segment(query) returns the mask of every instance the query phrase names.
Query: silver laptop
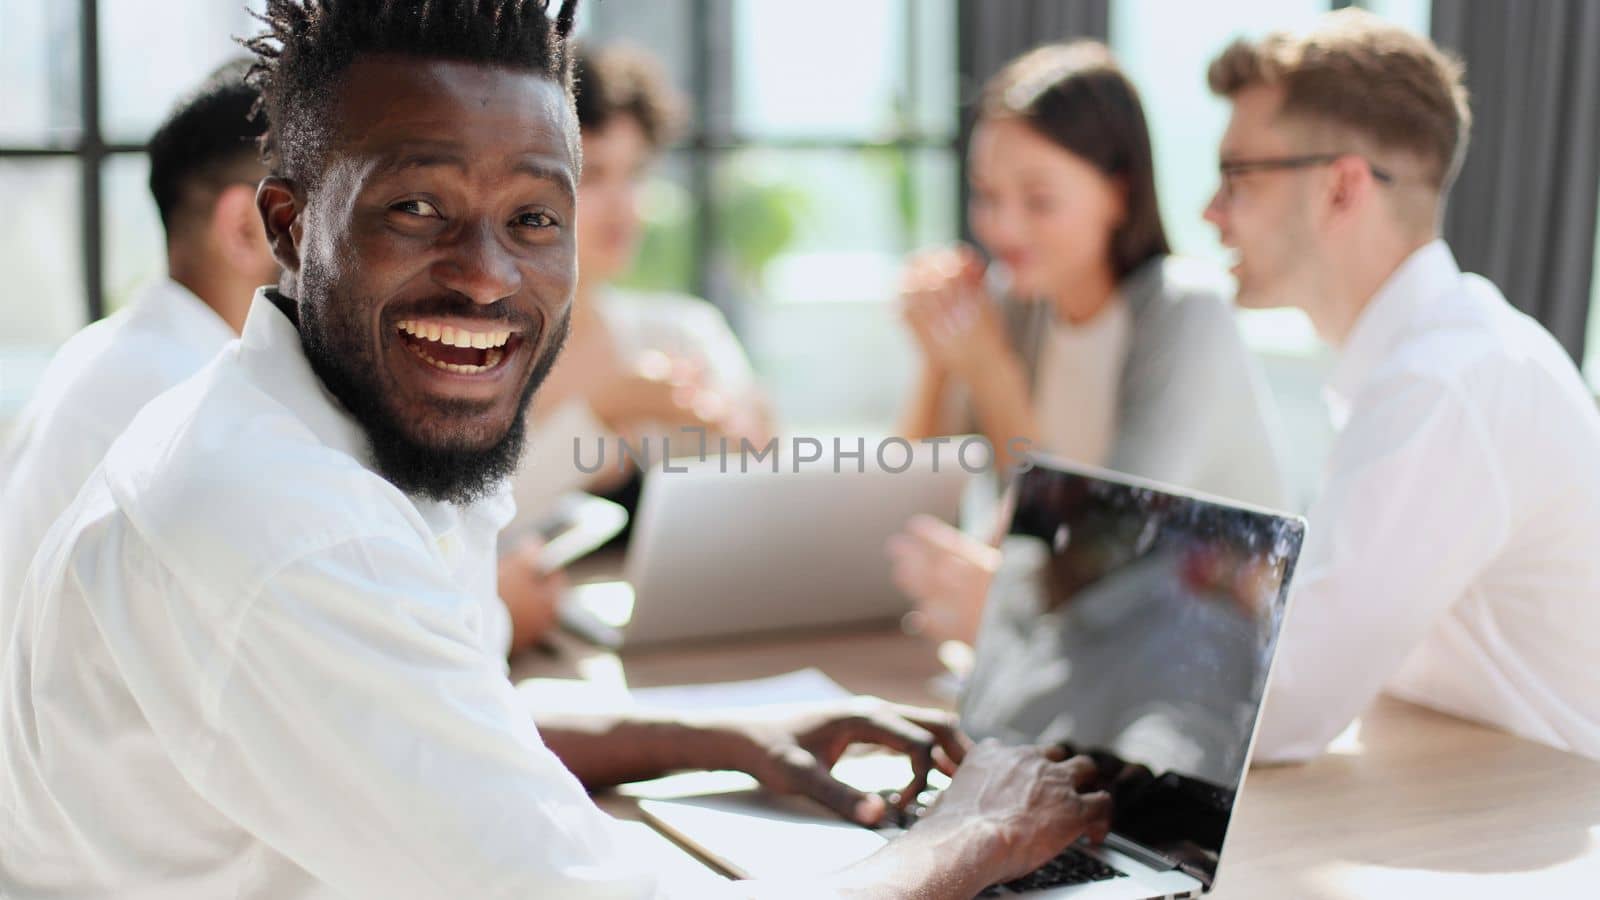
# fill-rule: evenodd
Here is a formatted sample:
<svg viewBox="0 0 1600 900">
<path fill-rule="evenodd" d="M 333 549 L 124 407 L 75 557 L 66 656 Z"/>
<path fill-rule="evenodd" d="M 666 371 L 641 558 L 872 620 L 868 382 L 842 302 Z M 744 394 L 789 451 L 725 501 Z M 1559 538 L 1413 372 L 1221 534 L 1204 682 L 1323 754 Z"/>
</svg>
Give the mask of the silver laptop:
<svg viewBox="0 0 1600 900">
<path fill-rule="evenodd" d="M 1022 895 L 1083 900 L 1128 900 L 1196 896 L 1214 884 L 1234 804 L 1242 784 L 1305 526 L 1302 519 L 1039 457 L 1035 467 L 1015 478 L 1002 565 L 991 588 L 960 708 L 963 729 L 974 738 L 996 737 L 1006 742 L 1062 744 L 1125 776 L 1116 792 L 1112 834 L 1103 846 L 1075 845 L 1035 874 L 988 890 L 984 896 Z M 817 809 L 748 790 L 640 803 L 650 821 L 732 873 L 746 877 L 785 877 L 836 870 L 869 854 L 897 833 L 896 827 L 872 831 L 827 819 Z M 914 815 L 898 824 L 915 828 Z"/>
<path fill-rule="evenodd" d="M 846 458 L 742 464 L 738 458 L 674 461 L 670 469 L 655 466 L 646 473 L 624 570 L 625 581 L 580 586 L 567 598 L 562 623 L 593 640 L 615 648 L 712 639 L 763 632 L 832 628 L 896 620 L 909 610 L 909 602 L 894 586 L 884 543 L 918 513 L 956 522 L 963 492 L 972 475 L 948 456 L 912 455 L 903 472 L 877 467 L 869 454 L 865 463 Z"/>
</svg>

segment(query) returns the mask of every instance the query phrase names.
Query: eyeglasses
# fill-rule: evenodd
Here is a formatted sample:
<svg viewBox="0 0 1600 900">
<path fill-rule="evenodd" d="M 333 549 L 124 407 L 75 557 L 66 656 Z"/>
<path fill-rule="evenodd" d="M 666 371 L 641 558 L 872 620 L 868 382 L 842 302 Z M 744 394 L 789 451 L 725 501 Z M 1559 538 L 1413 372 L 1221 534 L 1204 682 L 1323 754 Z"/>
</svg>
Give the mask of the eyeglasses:
<svg viewBox="0 0 1600 900">
<path fill-rule="evenodd" d="M 1240 176 L 1264 172 L 1285 171 L 1327 165 L 1352 154 L 1344 153 L 1324 153 L 1297 156 L 1244 160 L 1223 161 L 1219 166 L 1221 184 L 1219 192 L 1223 201 L 1231 199 L 1234 192 L 1234 179 Z M 1391 173 L 1367 160 L 1363 160 L 1374 179 L 1382 184 L 1394 184 L 1395 178 Z"/>
</svg>

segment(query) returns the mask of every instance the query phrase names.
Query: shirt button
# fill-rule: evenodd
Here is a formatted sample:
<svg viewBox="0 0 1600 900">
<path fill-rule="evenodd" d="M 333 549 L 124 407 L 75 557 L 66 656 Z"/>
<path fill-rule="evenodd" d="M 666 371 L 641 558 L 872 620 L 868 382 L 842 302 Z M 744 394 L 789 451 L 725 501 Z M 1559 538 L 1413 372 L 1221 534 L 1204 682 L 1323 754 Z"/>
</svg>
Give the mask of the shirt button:
<svg viewBox="0 0 1600 900">
<path fill-rule="evenodd" d="M 453 560 L 459 551 L 459 541 L 452 532 L 439 537 L 437 540 L 437 546 L 444 557 L 448 560 Z"/>
</svg>

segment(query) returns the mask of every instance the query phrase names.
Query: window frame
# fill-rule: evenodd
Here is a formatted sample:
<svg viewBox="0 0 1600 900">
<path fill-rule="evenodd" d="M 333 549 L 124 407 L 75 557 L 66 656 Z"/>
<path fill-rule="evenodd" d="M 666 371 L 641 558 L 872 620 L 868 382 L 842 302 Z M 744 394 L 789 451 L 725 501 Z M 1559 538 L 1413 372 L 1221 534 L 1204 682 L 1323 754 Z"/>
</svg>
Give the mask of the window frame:
<svg viewBox="0 0 1600 900">
<path fill-rule="evenodd" d="M 689 84 L 686 89 L 693 108 L 699 112 L 686 135 L 667 150 L 686 159 L 694 225 L 690 267 L 692 292 L 718 306 L 738 328 L 744 311 L 732 308 L 735 298 L 723 295 L 713 274 L 713 250 L 717 245 L 719 224 L 717 173 L 743 151 L 890 151 L 912 159 L 920 152 L 947 152 L 956 164 L 958 203 L 965 203 L 965 129 L 960 114 L 950 134 L 922 131 L 915 125 L 883 139 L 818 138 L 767 136 L 717 128 L 710 113 L 732 95 L 732 57 L 725 48 L 733 27 L 733 0 L 690 0 Z M 899 26 L 907 47 L 901 73 L 907 109 L 918 110 L 922 87 L 919 36 L 926 7 L 918 0 L 899 0 Z M 969 81 L 970 57 L 960 27 L 973 0 L 955 0 L 956 34 L 951 36 L 958 70 L 957 88 Z"/>
<path fill-rule="evenodd" d="M 100 127 L 100 107 L 99 12 L 97 0 L 78 0 L 79 71 L 79 130 L 77 140 L 67 145 L 13 143 L 0 145 L 0 160 L 77 160 L 79 169 L 79 205 L 80 259 L 84 281 L 84 313 L 86 322 L 93 322 L 105 316 L 106 304 L 103 280 L 105 256 L 102 229 L 104 205 L 101 187 L 101 169 L 103 161 L 116 154 L 143 152 L 144 144 L 107 143 Z"/>
</svg>

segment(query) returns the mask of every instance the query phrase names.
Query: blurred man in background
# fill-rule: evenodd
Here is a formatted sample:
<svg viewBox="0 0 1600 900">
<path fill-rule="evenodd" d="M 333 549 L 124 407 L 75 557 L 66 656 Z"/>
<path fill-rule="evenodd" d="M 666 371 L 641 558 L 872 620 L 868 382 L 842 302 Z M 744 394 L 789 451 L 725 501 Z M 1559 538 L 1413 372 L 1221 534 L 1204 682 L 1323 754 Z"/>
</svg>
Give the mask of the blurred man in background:
<svg viewBox="0 0 1600 900">
<path fill-rule="evenodd" d="M 1461 271 L 1440 235 L 1444 200 L 1465 152 L 1470 119 L 1460 66 L 1425 39 L 1358 10 L 1337 12 L 1304 37 L 1280 34 L 1231 46 L 1210 66 L 1209 85 L 1234 107 L 1220 150 L 1221 185 L 1205 214 L 1235 253 L 1240 305 L 1301 307 L 1340 355 L 1330 386 L 1337 436 L 1310 528 L 1257 746 L 1258 757 L 1298 759 L 1315 755 L 1382 691 L 1560 747 L 1600 758 L 1600 556 L 1600 416 L 1572 361 L 1540 324 L 1513 308 L 1491 282 Z"/>
<path fill-rule="evenodd" d="M 266 125 L 249 117 L 258 93 L 242 81 L 248 64 L 241 59 L 218 68 L 192 94 L 180 101 L 149 141 L 150 185 L 166 235 L 168 276 L 150 283 L 125 309 L 81 331 L 60 347 L 10 439 L 0 464 L 5 480 L 0 490 L 0 610 L 0 656 L 9 637 L 9 617 L 32 556 L 52 523 L 68 505 L 121 431 L 148 401 L 196 372 L 240 332 L 254 289 L 279 277 L 255 207 L 256 185 L 265 174 L 257 143 Z"/>
</svg>

